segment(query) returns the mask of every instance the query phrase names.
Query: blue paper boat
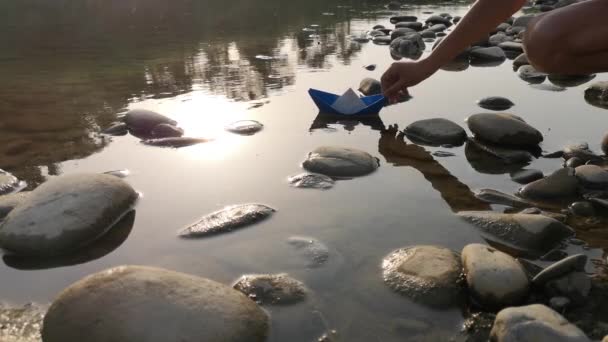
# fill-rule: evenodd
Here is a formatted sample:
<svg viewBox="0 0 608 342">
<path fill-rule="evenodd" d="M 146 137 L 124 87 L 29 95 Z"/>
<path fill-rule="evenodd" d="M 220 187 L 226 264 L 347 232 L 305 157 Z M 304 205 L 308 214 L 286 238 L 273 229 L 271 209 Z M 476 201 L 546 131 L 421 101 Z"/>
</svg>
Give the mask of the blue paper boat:
<svg viewBox="0 0 608 342">
<path fill-rule="evenodd" d="M 340 113 L 332 107 L 334 103 L 340 96 L 335 94 L 329 93 L 314 89 L 309 89 L 309 94 L 319 109 L 321 113 L 349 116 L 356 116 L 377 115 L 386 104 L 387 103 L 386 98 L 382 95 L 374 95 L 361 97 L 361 100 L 366 104 L 365 108 L 356 113 L 348 114 Z"/>
</svg>

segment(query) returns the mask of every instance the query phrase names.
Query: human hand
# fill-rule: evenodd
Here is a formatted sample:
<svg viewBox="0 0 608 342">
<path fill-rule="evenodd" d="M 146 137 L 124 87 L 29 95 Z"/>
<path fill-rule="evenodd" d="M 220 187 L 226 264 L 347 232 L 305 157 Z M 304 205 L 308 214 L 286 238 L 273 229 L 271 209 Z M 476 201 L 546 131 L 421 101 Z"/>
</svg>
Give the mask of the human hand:
<svg viewBox="0 0 608 342">
<path fill-rule="evenodd" d="M 396 62 L 391 65 L 383 75 L 381 79 L 381 83 L 384 96 L 388 99 L 389 103 L 396 103 L 401 96 L 408 95 L 408 88 L 416 85 L 428 78 L 436 71 L 427 64 L 423 61 L 411 62 Z"/>
</svg>

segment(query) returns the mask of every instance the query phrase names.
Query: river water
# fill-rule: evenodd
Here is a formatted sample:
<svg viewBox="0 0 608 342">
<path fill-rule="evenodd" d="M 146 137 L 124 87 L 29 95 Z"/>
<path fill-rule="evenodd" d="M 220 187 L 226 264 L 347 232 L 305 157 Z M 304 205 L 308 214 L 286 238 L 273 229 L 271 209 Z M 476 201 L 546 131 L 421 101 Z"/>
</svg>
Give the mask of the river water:
<svg viewBox="0 0 608 342">
<path fill-rule="evenodd" d="M 420 2 L 400 11 L 387 11 L 382 5 L 358 1 L 236 1 L 229 4 L 204 1 L 131 0 L 127 1 L 0 1 L 0 167 L 27 181 L 30 189 L 51 176 L 76 172 L 101 172 L 127 168 L 131 174 L 125 179 L 142 194 L 133 221 L 109 242 L 109 249 L 65 264 L 25 264 L 4 259 L 0 266 L 0 299 L 11 303 L 48 302 L 63 288 L 86 275 L 115 265 L 134 264 L 157 266 L 198 275 L 229 284 L 242 274 L 286 272 L 305 283 L 313 294 L 307 302 L 289 307 L 269 308 L 273 322 L 271 341 L 309 341 L 334 328 L 343 341 L 437 341 L 460 335 L 464 313 L 457 310 L 433 311 L 392 292 L 382 281 L 381 259 L 395 249 L 416 244 L 438 244 L 459 251 L 465 244 L 484 241 L 477 230 L 453 215 L 458 210 L 491 208 L 471 197 L 473 189 L 492 188 L 513 194 L 518 188 L 504 168 L 467 161 L 464 147 L 448 149 L 457 156 L 420 163 L 415 157 L 446 148 L 418 147 L 385 131 L 391 124 L 402 128 L 419 119 L 444 117 L 464 125 L 465 117 L 482 111 L 475 102 L 485 96 L 502 95 L 517 103 L 511 112 L 521 116 L 545 135 L 543 150 L 554 151 L 569 142 L 587 141 L 596 152 L 606 128 L 606 111 L 586 104 L 583 98 L 584 85 L 556 92 L 533 88 L 514 74 L 510 60 L 497 67 L 469 67 L 463 71 L 441 71 L 411 91 L 411 101 L 385 108 L 377 120 L 366 122 L 323 119 L 306 93 L 310 87 L 340 93 L 367 77 L 378 78 L 393 61 L 386 46 L 354 43 L 348 36 L 365 32 L 378 23 L 390 27 L 389 17 L 399 13 L 427 17 L 430 12 L 461 15 L 469 8 L 467 3 Z M 358 148 L 380 158 L 381 168 L 369 176 L 339 182 L 327 191 L 294 189 L 287 184 L 287 177 L 301 172 L 300 164 L 310 150 L 327 144 Z M 215 141 L 178 150 L 143 146 L 135 136 L 105 138 L 98 133 L 131 108 L 150 109 L 174 118 L 189 136 L 214 137 Z M 279 210 L 269 221 L 237 232 L 199 240 L 181 240 L 175 233 L 202 216 L 227 205 L 251 202 L 267 204 Z M 285 240 L 294 235 L 315 237 L 332 249 L 328 264 L 311 270 Z M 252 136 L 236 136 L 222 130 L 225 125 L 239 119 L 255 119 L 265 124 L 264 131 Z M 602 258 L 607 236 L 588 232 L 582 236 L 590 246 L 584 252 L 596 259 Z M 538 159 L 531 165 L 548 173 L 560 167 L 558 160 Z M 319 25 L 317 32 L 302 32 L 302 28 Z M 366 64 L 378 64 L 374 72 L 362 68 Z M 582 251 L 581 247 L 569 246 L 570 252 Z"/>
</svg>

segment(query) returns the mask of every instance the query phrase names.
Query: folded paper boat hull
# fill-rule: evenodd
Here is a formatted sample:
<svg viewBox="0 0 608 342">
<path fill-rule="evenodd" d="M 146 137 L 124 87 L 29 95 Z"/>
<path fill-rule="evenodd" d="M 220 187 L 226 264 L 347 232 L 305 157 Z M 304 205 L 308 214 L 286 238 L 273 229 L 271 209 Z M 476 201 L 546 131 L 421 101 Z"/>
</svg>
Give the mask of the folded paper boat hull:
<svg viewBox="0 0 608 342">
<path fill-rule="evenodd" d="M 366 104 L 367 107 L 358 112 L 353 114 L 347 114 L 341 113 L 335 110 L 332 105 L 339 97 L 339 95 L 329 93 L 314 89 L 309 89 L 309 94 L 319 109 L 321 113 L 349 116 L 356 116 L 377 115 L 386 104 L 386 100 L 383 95 L 364 96 L 360 99 Z"/>
</svg>

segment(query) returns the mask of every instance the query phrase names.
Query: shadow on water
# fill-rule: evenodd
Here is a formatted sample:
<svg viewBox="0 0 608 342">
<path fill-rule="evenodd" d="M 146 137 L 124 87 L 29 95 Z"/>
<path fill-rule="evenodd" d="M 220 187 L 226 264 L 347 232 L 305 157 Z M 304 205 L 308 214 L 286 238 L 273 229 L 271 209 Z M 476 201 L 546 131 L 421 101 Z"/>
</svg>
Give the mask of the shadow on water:
<svg viewBox="0 0 608 342">
<path fill-rule="evenodd" d="M 86 263 L 103 257 L 111 253 L 124 243 L 130 234 L 135 221 L 136 211 L 133 210 L 128 213 L 118 222 L 103 236 L 99 239 L 81 250 L 75 253 L 63 256 L 39 258 L 29 257 L 23 257 L 7 254 L 3 256 L 3 260 L 7 266 L 17 269 L 24 270 L 36 270 L 70 266 Z"/>
</svg>

